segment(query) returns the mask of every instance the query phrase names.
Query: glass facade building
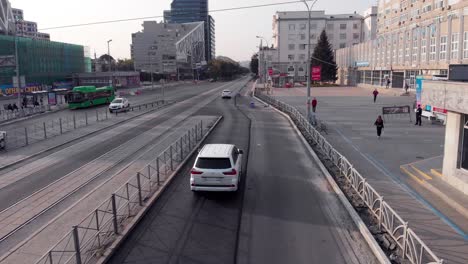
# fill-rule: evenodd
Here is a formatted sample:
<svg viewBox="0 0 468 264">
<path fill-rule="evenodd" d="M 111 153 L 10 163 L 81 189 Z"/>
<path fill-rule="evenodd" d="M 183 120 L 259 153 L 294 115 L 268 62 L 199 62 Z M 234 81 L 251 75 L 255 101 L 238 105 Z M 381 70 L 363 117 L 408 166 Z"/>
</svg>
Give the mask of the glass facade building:
<svg viewBox="0 0 468 264">
<path fill-rule="evenodd" d="M 73 73 L 81 73 L 86 71 L 86 63 L 84 46 L 28 38 L 18 37 L 18 51 L 20 75 L 25 76 L 27 83 L 32 83 L 48 85 L 52 85 L 54 82 L 58 82 L 70 79 Z M 15 56 L 15 36 L 0 35 L 0 58 L 3 56 Z M 5 85 L 12 84 L 12 77 L 15 76 L 15 67 L 0 66 L 0 85 Z"/>
<path fill-rule="evenodd" d="M 215 22 L 213 18 L 209 15 L 209 5 L 208 0 L 173 0 L 170 12 L 166 11 L 164 14 L 166 22 L 173 23 L 184 23 L 197 22 L 201 21 L 205 22 L 205 53 L 206 61 L 209 61 L 215 57 Z"/>
</svg>

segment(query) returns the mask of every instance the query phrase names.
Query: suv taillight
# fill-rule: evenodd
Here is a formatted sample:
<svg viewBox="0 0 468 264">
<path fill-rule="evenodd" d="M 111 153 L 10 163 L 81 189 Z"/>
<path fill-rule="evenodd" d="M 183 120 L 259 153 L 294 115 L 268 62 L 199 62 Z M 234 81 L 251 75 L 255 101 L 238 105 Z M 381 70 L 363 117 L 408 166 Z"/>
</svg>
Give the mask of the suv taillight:
<svg viewBox="0 0 468 264">
<path fill-rule="evenodd" d="M 191 173 L 191 174 L 200 175 L 204 173 L 200 171 L 198 171 L 194 168 L 192 168 Z"/>
<path fill-rule="evenodd" d="M 224 175 L 231 175 L 229 176 L 237 175 L 237 171 L 234 169 L 230 170 L 232 171 L 227 172 L 223 172 Z"/>
</svg>

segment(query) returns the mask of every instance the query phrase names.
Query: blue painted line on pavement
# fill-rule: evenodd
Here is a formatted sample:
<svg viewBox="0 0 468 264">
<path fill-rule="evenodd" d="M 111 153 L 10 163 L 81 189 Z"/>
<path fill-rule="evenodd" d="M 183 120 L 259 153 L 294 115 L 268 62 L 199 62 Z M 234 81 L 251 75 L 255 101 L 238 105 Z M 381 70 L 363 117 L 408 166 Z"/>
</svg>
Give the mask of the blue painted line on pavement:
<svg viewBox="0 0 468 264">
<path fill-rule="evenodd" d="M 400 178 L 396 176 L 382 164 L 374 158 L 369 154 L 364 153 L 348 138 L 339 130 L 336 127 L 335 129 L 338 133 L 348 144 L 373 165 L 380 171 L 390 177 L 393 181 L 399 185 L 406 191 L 414 198 L 416 199 L 430 210 L 436 215 L 444 222 L 448 225 L 456 232 L 463 237 L 466 242 L 468 239 L 468 234 L 466 233 L 456 224 L 441 212 L 430 204 L 430 203 L 415 191 L 403 182 L 402 182 Z"/>
</svg>

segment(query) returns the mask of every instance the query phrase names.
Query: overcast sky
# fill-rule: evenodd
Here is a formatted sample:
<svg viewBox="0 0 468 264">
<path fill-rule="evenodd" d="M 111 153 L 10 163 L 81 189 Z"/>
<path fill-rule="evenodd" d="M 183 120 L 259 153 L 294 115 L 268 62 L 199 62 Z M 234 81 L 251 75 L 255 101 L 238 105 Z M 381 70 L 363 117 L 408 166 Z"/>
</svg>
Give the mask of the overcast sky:
<svg viewBox="0 0 468 264">
<path fill-rule="evenodd" d="M 171 0 L 10 0 L 13 7 L 23 9 L 25 20 L 36 21 L 39 29 L 52 27 L 93 22 L 142 17 L 163 16 L 163 10 L 170 9 Z M 268 38 L 271 43 L 272 27 L 272 18 L 276 11 L 285 11 L 304 10 L 306 6 L 302 3 L 256 8 L 252 9 L 212 13 L 216 24 L 216 55 L 228 56 L 237 61 L 248 60 L 255 51 L 259 42 L 254 36 L 261 35 Z M 136 21 L 50 30 L 43 31 L 51 34 L 52 41 L 59 41 L 89 46 L 93 57 L 95 51 L 98 57 L 107 52 L 107 40 L 112 39 L 111 48 L 111 55 L 118 58 L 130 58 L 131 33 L 141 31 L 142 20 Z M 376 3 L 376 0 L 318 0 L 314 10 L 324 10 L 328 13 L 352 13 L 356 10 L 359 14 L 369 6 Z M 210 10 L 217 10 L 226 8 L 286 2 L 292 0 L 210 0 Z M 155 18 L 159 21 L 163 18 Z"/>
</svg>

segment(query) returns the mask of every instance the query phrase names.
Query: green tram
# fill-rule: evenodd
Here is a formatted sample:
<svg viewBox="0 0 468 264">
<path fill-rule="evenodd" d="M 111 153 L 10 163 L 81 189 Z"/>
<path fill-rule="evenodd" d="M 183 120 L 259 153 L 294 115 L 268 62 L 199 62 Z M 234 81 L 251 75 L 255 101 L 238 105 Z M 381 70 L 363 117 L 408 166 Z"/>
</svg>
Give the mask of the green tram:
<svg viewBox="0 0 468 264">
<path fill-rule="evenodd" d="M 108 104 L 114 100 L 115 96 L 115 92 L 113 87 L 109 86 L 97 88 L 94 86 L 82 86 L 78 87 L 74 87 L 72 91 L 69 92 L 66 96 L 67 101 L 70 109 L 74 109 L 91 107 L 97 105 Z"/>
</svg>

